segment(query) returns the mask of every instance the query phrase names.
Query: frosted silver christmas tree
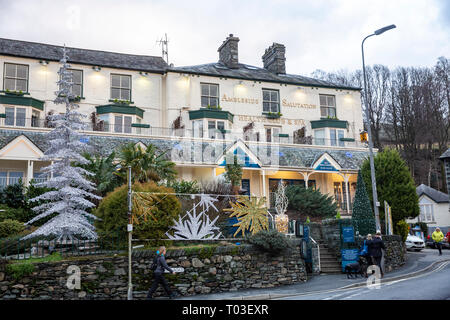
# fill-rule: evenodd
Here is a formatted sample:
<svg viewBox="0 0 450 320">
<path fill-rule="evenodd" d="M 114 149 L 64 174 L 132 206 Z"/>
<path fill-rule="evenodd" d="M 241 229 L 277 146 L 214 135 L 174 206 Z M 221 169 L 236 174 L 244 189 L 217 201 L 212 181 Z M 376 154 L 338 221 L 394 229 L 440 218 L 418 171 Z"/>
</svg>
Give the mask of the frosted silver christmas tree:
<svg viewBox="0 0 450 320">
<path fill-rule="evenodd" d="M 202 194 L 199 202 L 193 206 L 191 210 L 187 212 L 185 216 L 180 217 L 178 221 L 174 220 L 174 225 L 171 229 L 175 229 L 174 235 L 171 235 L 168 231 L 166 234 L 170 240 L 175 240 L 218 240 L 222 235 L 218 227 L 215 226 L 218 216 L 215 219 L 211 220 L 207 214 L 208 210 L 212 208 L 217 212 L 218 210 L 213 203 L 219 200 L 210 196 Z M 202 210 L 197 214 L 197 207 L 201 206 Z"/>
<path fill-rule="evenodd" d="M 52 164 L 42 169 L 41 172 L 45 173 L 50 179 L 35 186 L 55 189 L 30 200 L 31 202 L 44 201 L 44 203 L 33 208 L 38 215 L 25 224 L 29 225 L 54 213 L 58 214 L 35 231 L 24 238 L 26 239 L 38 236 L 54 236 L 60 239 L 77 237 L 85 239 L 96 239 L 97 235 L 93 226 L 87 218 L 96 219 L 96 217 L 86 211 L 96 205 L 86 199 L 102 199 L 91 192 L 95 190 L 95 184 L 84 178 L 93 174 L 84 169 L 73 165 L 80 164 L 87 164 L 88 162 L 81 154 L 88 147 L 83 141 L 83 135 L 78 132 L 85 128 L 82 120 L 85 116 L 76 110 L 80 107 L 73 102 L 74 96 L 72 92 L 72 72 L 69 70 L 70 66 L 67 62 L 68 58 L 65 46 L 59 72 L 60 79 L 57 83 L 60 89 L 56 93 L 55 105 L 65 104 L 66 112 L 49 116 L 50 126 L 54 128 L 47 136 L 50 146 L 41 161 L 52 161 Z"/>
</svg>

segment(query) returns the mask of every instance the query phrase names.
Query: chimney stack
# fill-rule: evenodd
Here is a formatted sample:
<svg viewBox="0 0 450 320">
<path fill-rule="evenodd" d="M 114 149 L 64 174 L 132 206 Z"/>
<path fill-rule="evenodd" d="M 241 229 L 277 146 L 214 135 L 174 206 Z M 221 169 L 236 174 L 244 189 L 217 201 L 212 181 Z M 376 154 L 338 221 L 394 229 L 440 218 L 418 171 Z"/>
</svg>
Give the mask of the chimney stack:
<svg viewBox="0 0 450 320">
<path fill-rule="evenodd" d="M 225 65 L 229 68 L 238 68 L 238 45 L 239 39 L 238 37 L 234 37 L 233 34 L 230 34 L 218 49 L 219 55 L 219 62 L 223 63 Z"/>
<path fill-rule="evenodd" d="M 271 72 L 278 74 L 286 74 L 285 61 L 286 61 L 285 54 L 285 46 L 277 43 L 273 43 L 270 47 L 266 49 L 264 55 L 262 56 L 263 64 L 264 68 Z"/>
</svg>

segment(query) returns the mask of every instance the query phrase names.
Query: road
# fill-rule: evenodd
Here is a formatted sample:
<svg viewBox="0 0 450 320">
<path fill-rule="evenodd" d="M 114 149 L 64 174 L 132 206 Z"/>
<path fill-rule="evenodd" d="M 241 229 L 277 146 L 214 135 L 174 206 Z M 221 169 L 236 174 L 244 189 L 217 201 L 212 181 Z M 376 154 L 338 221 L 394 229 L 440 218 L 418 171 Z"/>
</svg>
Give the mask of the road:
<svg viewBox="0 0 450 320">
<path fill-rule="evenodd" d="M 392 280 L 385 283 L 381 283 L 378 289 L 372 288 L 365 286 L 357 288 L 344 288 L 329 290 L 325 290 L 290 296 L 277 299 L 275 300 L 450 300 L 450 261 L 443 261 L 436 264 L 434 268 L 422 274 L 413 277 L 397 280 Z M 434 256 L 436 251 L 432 251 Z"/>
</svg>

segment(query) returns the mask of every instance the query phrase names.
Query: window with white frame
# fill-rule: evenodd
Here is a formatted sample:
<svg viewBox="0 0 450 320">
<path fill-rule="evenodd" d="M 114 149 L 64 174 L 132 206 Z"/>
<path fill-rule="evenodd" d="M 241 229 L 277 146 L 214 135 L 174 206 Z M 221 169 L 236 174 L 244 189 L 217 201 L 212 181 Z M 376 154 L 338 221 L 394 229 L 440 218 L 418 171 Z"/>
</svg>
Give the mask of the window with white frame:
<svg viewBox="0 0 450 320">
<path fill-rule="evenodd" d="M 208 136 L 210 139 L 223 138 L 225 134 L 224 132 L 225 128 L 225 123 L 224 121 L 216 120 L 208 120 Z"/>
<path fill-rule="evenodd" d="M 277 113 L 280 111 L 279 96 L 279 91 L 277 90 L 263 89 L 263 112 L 268 112 Z"/>
<path fill-rule="evenodd" d="M 23 183 L 24 177 L 24 172 L 18 171 L 0 171 L 0 188 L 5 187 L 8 185 L 13 185 L 19 183 Z"/>
<path fill-rule="evenodd" d="M 129 116 L 115 115 L 114 118 L 115 122 L 114 123 L 114 132 L 119 133 L 131 133 L 132 116 Z"/>
<path fill-rule="evenodd" d="M 328 117 L 335 118 L 336 116 L 336 109 L 335 96 L 331 95 L 319 95 L 320 104 L 321 116 L 322 117 Z"/>
<path fill-rule="evenodd" d="M 421 203 L 419 204 L 420 210 L 419 222 L 433 222 L 435 221 L 434 214 L 434 205 L 431 203 Z"/>
<path fill-rule="evenodd" d="M 12 126 L 25 126 L 26 120 L 26 108 L 18 107 L 5 107 L 5 125 Z"/>
<path fill-rule="evenodd" d="M 73 81 L 72 89 L 72 93 L 76 98 L 77 96 L 82 97 L 83 95 L 83 71 L 81 70 L 69 69 L 72 73 L 72 83 Z"/>
<path fill-rule="evenodd" d="M 29 75 L 28 65 L 5 63 L 4 66 L 4 91 L 8 90 L 11 91 L 17 91 L 28 92 L 28 73 Z"/>
<path fill-rule="evenodd" d="M 325 131 L 324 129 L 320 129 L 318 130 L 314 130 L 314 144 L 317 145 L 325 145 Z"/>
<path fill-rule="evenodd" d="M 339 139 L 344 138 L 344 130 L 339 130 L 331 128 L 330 129 L 330 142 L 332 146 L 345 146 L 345 145 L 344 141 L 342 141 Z"/>
<path fill-rule="evenodd" d="M 126 100 L 131 100 L 131 76 L 127 75 L 111 74 L 111 99 Z"/>
<path fill-rule="evenodd" d="M 203 120 L 193 120 L 192 123 L 192 131 L 193 137 L 198 138 L 202 138 L 203 136 Z"/>
<path fill-rule="evenodd" d="M 265 127 L 266 138 L 266 142 L 279 142 L 279 135 L 281 131 L 281 128 L 279 127 Z"/>
<path fill-rule="evenodd" d="M 219 85 L 217 84 L 201 83 L 201 106 L 204 107 L 217 107 L 219 104 Z"/>
</svg>

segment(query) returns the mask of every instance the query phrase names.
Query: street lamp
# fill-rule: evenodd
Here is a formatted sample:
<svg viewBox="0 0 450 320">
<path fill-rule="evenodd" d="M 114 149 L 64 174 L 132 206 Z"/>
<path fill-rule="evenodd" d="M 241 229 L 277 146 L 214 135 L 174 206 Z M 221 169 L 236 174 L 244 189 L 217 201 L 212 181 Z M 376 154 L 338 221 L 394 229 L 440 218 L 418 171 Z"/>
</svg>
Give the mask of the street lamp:
<svg viewBox="0 0 450 320">
<path fill-rule="evenodd" d="M 379 35 L 391 29 L 395 28 L 397 27 L 393 24 L 377 30 L 373 33 L 364 38 L 361 45 L 362 53 L 363 74 L 364 86 L 365 114 L 366 112 L 367 128 L 368 136 L 370 161 L 371 175 L 372 188 L 373 196 L 373 201 L 376 224 L 376 229 L 381 231 L 381 226 L 379 217 L 378 202 L 376 183 L 374 163 L 373 148 L 373 144 L 370 121 L 368 104 L 367 91 L 367 82 L 365 69 L 364 52 L 364 43 L 366 39 L 370 37 L 375 35 Z"/>
</svg>

